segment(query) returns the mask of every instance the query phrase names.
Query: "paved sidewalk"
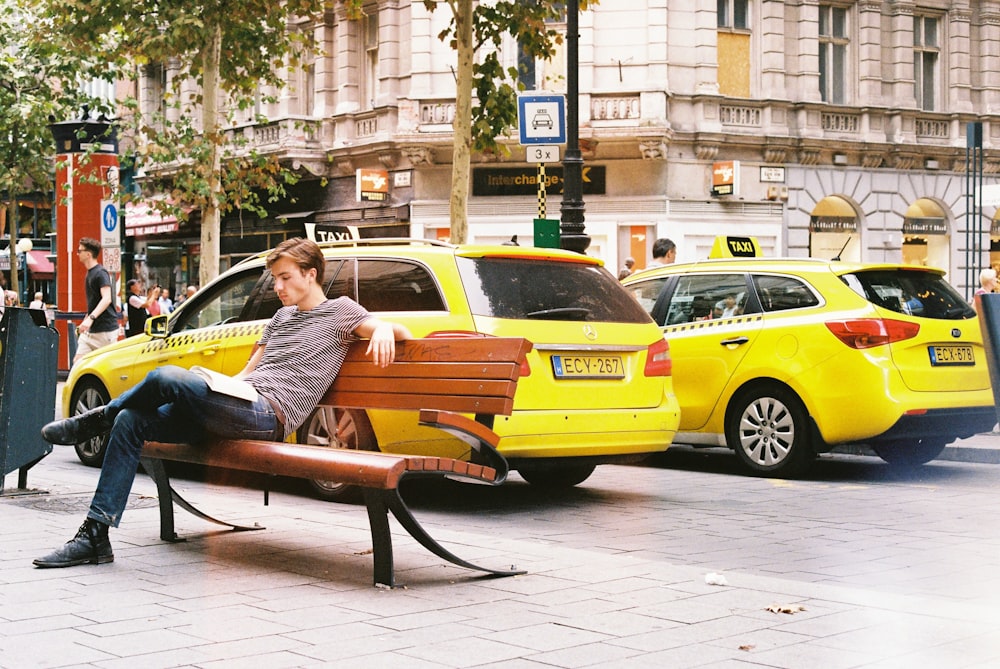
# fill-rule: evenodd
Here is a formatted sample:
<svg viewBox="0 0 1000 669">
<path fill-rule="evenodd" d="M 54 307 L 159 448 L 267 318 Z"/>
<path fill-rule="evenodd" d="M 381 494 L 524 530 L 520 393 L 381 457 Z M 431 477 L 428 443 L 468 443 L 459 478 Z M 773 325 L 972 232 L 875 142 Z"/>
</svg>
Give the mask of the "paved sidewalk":
<svg viewBox="0 0 1000 669">
<path fill-rule="evenodd" d="M 1000 666 L 1000 500 L 1000 469 L 967 462 L 996 461 L 1000 434 L 965 439 L 945 453 L 953 461 L 929 466 L 926 474 L 912 478 L 888 476 L 886 466 L 845 454 L 843 468 L 827 467 L 825 476 L 799 481 L 759 479 L 708 469 L 603 466 L 580 489 L 543 493 L 514 477 L 500 489 L 455 484 L 417 485 L 405 493 L 420 520 L 445 546 L 475 563 L 527 569 L 525 577 L 487 579 L 439 560 L 400 531 L 394 531 L 397 576 L 408 587 L 392 590 L 372 588 L 371 541 L 364 509 L 309 499 L 292 483 L 278 481 L 266 508 L 258 491 L 188 479 L 175 481 L 182 495 L 221 518 L 268 528 L 263 532 L 230 533 L 177 510 L 177 529 L 188 541 L 172 544 L 159 541 L 155 485 L 140 474 L 122 527 L 112 532 L 115 563 L 58 570 L 36 570 L 30 562 L 70 538 L 85 515 L 98 471 L 81 465 L 71 448 L 59 447 L 27 475 L 33 493 L 0 498 L 0 669 L 77 667 L 109 669 L 303 667 L 433 669 L 476 667 L 515 669 L 610 667 L 625 669 L 862 667 L 868 669 Z M 6 479 L 8 490 L 16 485 L 16 472 Z"/>
</svg>

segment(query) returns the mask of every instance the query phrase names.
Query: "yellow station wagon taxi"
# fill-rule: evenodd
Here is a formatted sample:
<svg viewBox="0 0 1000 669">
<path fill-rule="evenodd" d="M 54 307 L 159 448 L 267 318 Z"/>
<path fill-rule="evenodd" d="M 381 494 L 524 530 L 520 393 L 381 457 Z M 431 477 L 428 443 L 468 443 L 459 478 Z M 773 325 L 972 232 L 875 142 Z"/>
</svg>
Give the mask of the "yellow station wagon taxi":
<svg viewBox="0 0 1000 669">
<path fill-rule="evenodd" d="M 501 438 L 498 448 L 525 480 L 536 484 L 573 485 L 586 479 L 598 463 L 627 461 L 667 448 L 677 428 L 680 410 L 672 389 L 670 350 L 657 326 L 598 259 L 560 250 L 502 246 L 456 246 L 424 240 L 391 239 L 321 244 L 328 263 L 324 279 L 328 297 L 348 295 L 381 317 L 405 324 L 416 337 L 439 335 L 518 336 L 533 341 L 527 373 L 521 376 L 511 417 L 497 417 L 494 428 Z M 146 332 L 90 354 L 71 369 L 64 391 L 64 416 L 79 413 L 122 393 L 159 365 L 204 366 L 232 375 L 243 368 L 266 322 L 280 306 L 263 253 L 236 265 L 184 303 L 172 315 L 151 318 Z M 425 453 L 461 457 L 468 447 L 436 430 L 417 425 L 416 413 L 333 408 L 315 412 L 297 432 L 299 442 L 405 453 Z M 104 438 L 76 446 L 80 459 L 96 466 L 103 460 Z M 314 481 L 318 494 L 336 500 L 345 492 L 340 486 Z"/>
<path fill-rule="evenodd" d="M 661 327 L 672 351 L 674 387 L 683 412 L 676 442 L 701 446 L 729 446 L 751 472 L 767 475 L 792 475 L 803 472 L 818 454 L 844 445 L 867 444 L 889 463 L 918 465 L 936 458 L 950 441 L 992 429 L 997 421 L 979 323 L 971 306 L 946 282 L 940 269 L 884 263 L 856 263 L 800 258 L 729 257 L 638 271 L 623 282 Z M 750 248 L 737 246 L 751 256 Z"/>
</svg>

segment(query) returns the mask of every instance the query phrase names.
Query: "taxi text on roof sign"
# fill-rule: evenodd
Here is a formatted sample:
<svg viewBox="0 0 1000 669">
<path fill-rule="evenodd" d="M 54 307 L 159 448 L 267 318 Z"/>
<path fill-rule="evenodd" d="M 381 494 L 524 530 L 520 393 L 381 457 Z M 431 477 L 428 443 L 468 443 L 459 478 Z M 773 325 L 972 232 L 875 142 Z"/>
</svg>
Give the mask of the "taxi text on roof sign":
<svg viewBox="0 0 1000 669">
<path fill-rule="evenodd" d="M 756 238 L 752 237 L 720 236 L 715 239 L 709 258 L 753 257 L 757 257 L 761 256 L 760 247 Z"/>
</svg>

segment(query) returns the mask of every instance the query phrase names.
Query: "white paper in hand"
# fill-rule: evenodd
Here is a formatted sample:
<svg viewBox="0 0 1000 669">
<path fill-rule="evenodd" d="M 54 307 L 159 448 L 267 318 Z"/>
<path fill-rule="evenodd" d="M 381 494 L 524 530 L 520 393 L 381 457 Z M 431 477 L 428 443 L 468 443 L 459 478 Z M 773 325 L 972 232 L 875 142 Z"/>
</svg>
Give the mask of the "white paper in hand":
<svg viewBox="0 0 1000 669">
<path fill-rule="evenodd" d="M 212 391 L 245 400 L 251 402 L 255 402 L 259 396 L 255 388 L 244 380 L 234 378 L 200 366 L 194 366 L 189 370 L 204 379 Z"/>
</svg>

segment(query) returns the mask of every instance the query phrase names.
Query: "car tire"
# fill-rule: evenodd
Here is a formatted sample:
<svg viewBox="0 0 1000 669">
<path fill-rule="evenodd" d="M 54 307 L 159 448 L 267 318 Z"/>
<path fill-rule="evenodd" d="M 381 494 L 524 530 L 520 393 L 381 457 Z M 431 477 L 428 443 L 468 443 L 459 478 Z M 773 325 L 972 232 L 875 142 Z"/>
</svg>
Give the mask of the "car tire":
<svg viewBox="0 0 1000 669">
<path fill-rule="evenodd" d="M 100 382 L 88 379 L 80 382 L 74 389 L 70 404 L 71 415 L 77 415 L 97 407 L 106 405 L 110 400 L 110 394 Z M 101 467 L 105 456 L 109 436 L 105 434 L 94 438 L 88 441 L 74 446 L 77 455 L 81 462 L 90 467 Z"/>
<path fill-rule="evenodd" d="M 792 477 L 803 474 L 815 459 L 815 453 L 810 442 L 807 414 L 803 404 L 795 394 L 786 388 L 775 384 L 756 386 L 742 392 L 731 401 L 726 422 L 726 440 L 744 465 L 752 474 L 761 476 Z"/>
<path fill-rule="evenodd" d="M 297 443 L 367 451 L 378 451 L 378 444 L 367 414 L 362 410 L 337 407 L 320 407 L 310 415 L 297 432 Z M 324 501 L 349 503 L 358 501 L 360 497 L 360 489 L 355 486 L 325 480 L 310 480 L 309 484 L 315 496 Z"/>
<path fill-rule="evenodd" d="M 531 466 L 530 465 L 518 467 L 518 474 L 531 485 L 549 488 L 568 488 L 583 483 L 594 471 L 597 465 L 581 465 Z"/>
<path fill-rule="evenodd" d="M 927 463 L 939 457 L 946 446 L 945 442 L 938 439 L 894 440 L 873 444 L 873 448 L 880 458 L 894 466 L 906 468 L 919 466 Z"/>
</svg>

